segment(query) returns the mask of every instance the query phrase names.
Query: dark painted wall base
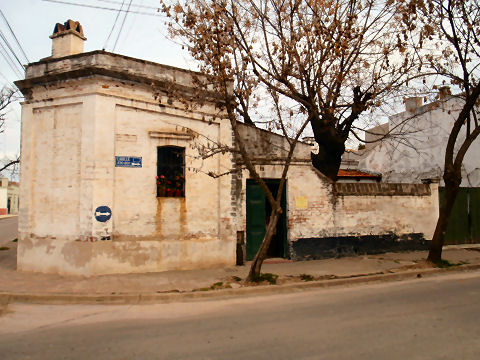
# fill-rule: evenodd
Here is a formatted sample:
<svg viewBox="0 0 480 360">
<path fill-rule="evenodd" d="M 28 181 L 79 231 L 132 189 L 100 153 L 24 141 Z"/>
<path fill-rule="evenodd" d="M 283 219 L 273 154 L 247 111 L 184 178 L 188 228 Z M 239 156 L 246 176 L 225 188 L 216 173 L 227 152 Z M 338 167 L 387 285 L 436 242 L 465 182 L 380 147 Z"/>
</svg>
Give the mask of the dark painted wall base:
<svg viewBox="0 0 480 360">
<path fill-rule="evenodd" d="M 296 261 L 301 260 L 310 260 L 332 258 L 369 254 L 378 254 L 388 252 L 395 252 L 419 250 L 429 250 L 430 241 L 424 239 L 423 233 L 412 233 L 399 236 L 395 234 L 352 236 L 339 237 L 317 238 L 301 238 L 291 244 L 291 258 Z"/>
</svg>

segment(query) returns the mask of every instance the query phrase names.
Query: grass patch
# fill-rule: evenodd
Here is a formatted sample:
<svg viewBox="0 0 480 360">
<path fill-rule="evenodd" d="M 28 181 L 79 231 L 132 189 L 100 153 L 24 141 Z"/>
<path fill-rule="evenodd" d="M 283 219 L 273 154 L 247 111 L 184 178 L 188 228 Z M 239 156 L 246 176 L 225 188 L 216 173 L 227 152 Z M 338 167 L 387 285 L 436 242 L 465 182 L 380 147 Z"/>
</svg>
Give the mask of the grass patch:
<svg viewBox="0 0 480 360">
<path fill-rule="evenodd" d="M 9 247 L 2 246 L 1 248 L 0 246 L 0 251 L 9 250 Z"/>
<path fill-rule="evenodd" d="M 439 268 L 448 268 L 450 267 L 462 265 L 462 263 L 453 263 L 448 260 L 444 259 L 441 259 L 438 263 L 434 264 Z"/>
<path fill-rule="evenodd" d="M 306 274 L 302 274 L 304 273 L 300 274 L 300 279 L 303 281 L 312 281 L 314 280 L 312 275 Z"/>
<path fill-rule="evenodd" d="M 12 240 L 12 242 L 18 242 L 18 238 L 14 238 L 16 239 Z"/>
<path fill-rule="evenodd" d="M 242 279 L 240 277 L 236 276 L 232 276 L 232 279 L 237 282 L 240 282 Z"/>
<path fill-rule="evenodd" d="M 217 282 L 215 283 L 209 287 L 211 288 L 209 289 L 213 290 L 218 289 L 223 287 L 223 282 Z"/>
<path fill-rule="evenodd" d="M 253 280 L 256 282 L 261 282 L 266 281 L 273 285 L 277 283 L 277 280 L 279 276 L 277 274 L 267 273 L 262 273 L 255 279 Z"/>
</svg>

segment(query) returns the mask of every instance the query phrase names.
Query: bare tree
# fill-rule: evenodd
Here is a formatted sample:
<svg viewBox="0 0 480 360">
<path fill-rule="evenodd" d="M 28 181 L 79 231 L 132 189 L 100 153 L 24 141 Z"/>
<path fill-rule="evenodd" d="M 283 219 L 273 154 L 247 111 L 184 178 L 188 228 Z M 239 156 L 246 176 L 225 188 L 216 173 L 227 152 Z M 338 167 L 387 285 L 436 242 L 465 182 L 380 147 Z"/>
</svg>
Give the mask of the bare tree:
<svg viewBox="0 0 480 360">
<path fill-rule="evenodd" d="M 187 97 L 183 91 L 177 91 L 173 85 L 167 92 L 168 98 L 182 101 L 187 106 L 197 106 L 215 98 L 215 94 L 220 94 L 216 100 L 219 110 L 219 116 L 226 116 L 230 122 L 235 140 L 235 149 L 229 148 L 221 144 L 216 144 L 216 148 L 200 152 L 200 156 L 205 157 L 211 156 L 220 151 L 230 151 L 237 155 L 240 168 L 231 171 L 248 170 L 250 176 L 259 184 L 271 206 L 270 220 L 267 225 L 265 236 L 253 261 L 247 281 L 259 280 L 261 268 L 282 211 L 281 200 L 285 185 L 287 174 L 294 155 L 296 146 L 310 118 L 299 117 L 300 111 L 296 103 L 285 101 L 284 95 L 266 87 L 251 74 L 250 62 L 240 48 L 236 46 L 230 34 L 235 31 L 235 24 L 226 15 L 224 7 L 215 6 L 211 7 L 204 3 L 205 7 L 201 9 L 201 15 L 196 18 L 194 24 L 189 21 L 190 14 L 178 5 L 173 8 L 165 7 L 164 10 L 176 21 L 172 31 L 173 35 L 182 37 L 189 45 L 189 49 L 194 58 L 200 61 L 201 75 L 193 78 L 196 91 L 190 92 Z M 280 155 L 271 158 L 283 167 L 278 192 L 274 195 L 257 171 L 255 158 L 249 153 L 249 145 L 241 134 L 239 119 L 249 125 L 254 125 L 254 118 L 264 123 L 271 129 L 275 129 L 284 136 L 285 146 L 280 151 Z M 268 105 L 260 105 L 261 111 L 256 105 L 264 98 L 268 98 Z M 177 16 L 182 13 L 184 15 L 183 22 Z M 225 174 L 208 174 L 214 177 Z M 186 24 L 193 28 L 184 28 Z M 262 112 L 261 119 L 258 112 Z"/>
<path fill-rule="evenodd" d="M 318 1 L 296 0 L 194 0 L 187 3 L 177 3 L 171 7 L 165 6 L 164 10 L 173 20 L 172 34 L 188 40 L 187 45 L 194 58 L 200 62 L 202 72 L 215 70 L 204 65 L 211 62 L 208 53 L 213 45 L 210 40 L 217 35 L 222 38 L 219 45 L 224 57 L 232 57 L 243 70 L 242 87 L 236 85 L 234 93 L 239 104 L 238 111 L 247 123 L 253 123 L 252 117 L 247 114 L 253 85 L 260 83 L 270 90 L 294 102 L 309 122 L 319 149 L 317 154 L 312 153 L 312 164 L 332 180 L 336 179 L 346 141 L 351 136 L 361 140 L 357 133 L 363 126 L 358 121 L 361 115 L 391 98 L 400 95 L 403 85 L 419 75 L 418 59 L 409 46 L 406 28 L 397 12 L 398 3 L 388 0 L 336 0 Z"/>
<path fill-rule="evenodd" d="M 259 183 L 272 207 L 272 216 L 264 240 L 254 261 L 249 276 L 250 281 L 258 276 L 281 210 L 280 203 L 281 194 L 296 143 L 307 125 L 311 126 L 319 151 L 311 154 L 313 166 L 332 180 L 336 180 L 346 140 L 351 136 L 359 138 L 357 133 L 361 128 L 360 116 L 393 96 L 398 96 L 407 82 L 419 75 L 416 54 L 409 49 L 406 36 L 401 36 L 406 27 L 396 14 L 397 4 L 389 0 L 330 0 L 324 1 L 290 0 L 194 0 L 186 2 L 164 3 L 162 9 L 170 18 L 170 30 L 173 37 L 182 40 L 208 81 L 198 81 L 197 88 L 214 90 L 221 94 L 222 106 L 230 120 L 240 156 L 251 177 Z M 290 144 L 285 158 L 279 193 L 275 199 L 259 175 L 237 128 L 238 119 L 250 125 L 262 123 L 284 135 Z M 271 113 L 263 110 L 262 100 L 274 105 Z M 201 102 L 202 95 L 191 96 Z"/>
<path fill-rule="evenodd" d="M 442 248 L 445 240 L 445 235 L 450 215 L 462 181 L 462 164 L 465 156 L 472 143 L 476 140 L 480 132 L 479 118 L 480 111 L 480 4 L 477 0 L 412 0 L 405 3 L 402 12 L 405 21 L 409 23 L 417 38 L 418 52 L 423 59 L 423 65 L 444 79 L 442 84 L 448 82 L 461 90 L 461 94 L 455 95 L 462 100 L 463 105 L 451 128 L 447 142 L 443 170 L 443 178 L 445 185 L 445 199 L 440 208 L 439 217 L 431 244 L 427 261 L 436 264 L 441 261 Z"/>
<path fill-rule="evenodd" d="M 10 88 L 4 87 L 0 93 L 0 133 L 3 133 L 5 131 L 4 127 L 5 123 L 6 111 L 7 107 L 13 102 L 17 100 L 16 95 L 17 97 L 17 91 Z M 4 160 L 2 164 L 0 164 L 0 175 L 4 171 L 8 169 L 15 169 L 20 160 L 18 156 L 17 158 L 13 159 L 8 159 Z"/>
</svg>

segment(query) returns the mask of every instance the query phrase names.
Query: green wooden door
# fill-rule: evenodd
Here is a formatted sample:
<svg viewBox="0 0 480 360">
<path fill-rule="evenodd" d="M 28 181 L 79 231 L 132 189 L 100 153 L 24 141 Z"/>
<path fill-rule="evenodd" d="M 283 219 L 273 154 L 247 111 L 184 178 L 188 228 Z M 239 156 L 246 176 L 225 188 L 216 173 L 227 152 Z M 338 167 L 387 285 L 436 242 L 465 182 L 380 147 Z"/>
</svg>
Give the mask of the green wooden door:
<svg viewBox="0 0 480 360">
<path fill-rule="evenodd" d="M 447 245 L 469 243 L 468 214 L 468 207 L 467 192 L 465 188 L 460 188 L 458 194 L 451 212 L 447 229 L 445 236 L 445 244 Z M 440 204 L 444 201 L 445 194 L 444 193 L 444 188 L 440 188 Z"/>
<path fill-rule="evenodd" d="M 470 197 L 469 201 L 470 209 L 471 233 L 471 237 L 472 243 L 480 243 L 480 188 L 470 188 Z"/>
<path fill-rule="evenodd" d="M 460 188 L 451 213 L 445 236 L 445 244 L 459 244 L 480 243 L 480 188 Z M 444 188 L 440 188 L 439 193 L 440 205 L 444 200 Z"/>
<path fill-rule="evenodd" d="M 251 260 L 254 258 L 263 240 L 266 231 L 266 227 L 265 218 L 266 220 L 265 194 L 259 185 L 254 182 L 247 181 L 246 188 L 246 219 L 247 223 L 246 230 L 246 259 Z"/>
</svg>

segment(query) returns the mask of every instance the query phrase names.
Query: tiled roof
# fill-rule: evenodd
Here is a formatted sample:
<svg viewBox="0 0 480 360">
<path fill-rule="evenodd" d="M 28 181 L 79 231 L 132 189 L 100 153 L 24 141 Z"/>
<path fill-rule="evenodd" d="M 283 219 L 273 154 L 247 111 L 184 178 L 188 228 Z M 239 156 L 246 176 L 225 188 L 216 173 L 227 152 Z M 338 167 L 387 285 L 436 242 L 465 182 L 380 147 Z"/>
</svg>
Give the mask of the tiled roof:
<svg viewBox="0 0 480 360">
<path fill-rule="evenodd" d="M 352 169 L 339 169 L 337 176 L 340 178 L 352 178 L 350 177 L 359 178 L 381 179 L 381 175 L 366 172 L 358 170 Z"/>
</svg>

